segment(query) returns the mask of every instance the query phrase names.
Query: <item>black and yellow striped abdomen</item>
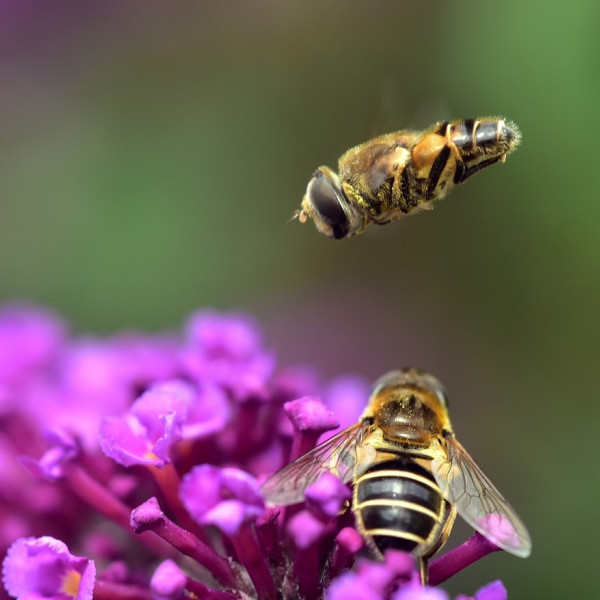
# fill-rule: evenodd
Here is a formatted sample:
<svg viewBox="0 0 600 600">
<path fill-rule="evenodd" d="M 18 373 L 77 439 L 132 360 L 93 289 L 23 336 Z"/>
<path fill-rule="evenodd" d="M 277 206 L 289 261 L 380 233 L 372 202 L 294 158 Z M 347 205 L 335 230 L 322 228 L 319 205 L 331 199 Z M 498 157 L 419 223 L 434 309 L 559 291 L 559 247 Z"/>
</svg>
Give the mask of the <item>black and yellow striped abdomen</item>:
<svg viewBox="0 0 600 600">
<path fill-rule="evenodd" d="M 391 548 L 411 552 L 415 555 L 426 558 L 435 552 L 445 540 L 453 521 L 454 513 L 444 498 L 430 471 L 410 456 L 398 456 L 392 459 L 377 463 L 360 476 L 355 483 L 353 507 L 358 528 L 375 551 L 382 554 L 386 549 Z"/>
</svg>

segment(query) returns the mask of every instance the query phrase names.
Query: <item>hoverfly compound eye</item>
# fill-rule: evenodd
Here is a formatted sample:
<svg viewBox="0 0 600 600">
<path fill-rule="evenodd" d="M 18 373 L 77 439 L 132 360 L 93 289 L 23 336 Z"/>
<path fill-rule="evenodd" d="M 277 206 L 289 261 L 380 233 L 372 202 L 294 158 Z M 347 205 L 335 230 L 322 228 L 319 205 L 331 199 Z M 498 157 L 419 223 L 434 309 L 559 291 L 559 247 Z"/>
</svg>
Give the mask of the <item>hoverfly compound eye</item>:
<svg viewBox="0 0 600 600">
<path fill-rule="evenodd" d="M 328 175 L 318 169 L 307 187 L 307 198 L 316 219 L 314 220 L 318 223 L 317 218 L 321 223 L 321 231 L 336 239 L 341 239 L 348 234 L 350 227 L 350 221 L 342 205 L 343 203 L 342 193 Z"/>
</svg>

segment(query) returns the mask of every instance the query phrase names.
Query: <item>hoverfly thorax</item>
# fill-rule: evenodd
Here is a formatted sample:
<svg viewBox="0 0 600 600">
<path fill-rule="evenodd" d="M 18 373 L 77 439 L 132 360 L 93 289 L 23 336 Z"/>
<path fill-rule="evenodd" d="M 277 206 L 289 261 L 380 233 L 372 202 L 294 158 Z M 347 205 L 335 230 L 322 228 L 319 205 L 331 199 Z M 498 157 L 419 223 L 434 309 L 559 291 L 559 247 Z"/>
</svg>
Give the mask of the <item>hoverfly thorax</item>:
<svg viewBox="0 0 600 600">
<path fill-rule="evenodd" d="M 428 405 L 420 395 L 411 393 L 385 399 L 376 414 L 376 423 L 383 431 L 383 437 L 389 441 L 401 443 L 430 445 L 432 436 L 441 435 L 442 425 L 439 414 Z"/>
</svg>

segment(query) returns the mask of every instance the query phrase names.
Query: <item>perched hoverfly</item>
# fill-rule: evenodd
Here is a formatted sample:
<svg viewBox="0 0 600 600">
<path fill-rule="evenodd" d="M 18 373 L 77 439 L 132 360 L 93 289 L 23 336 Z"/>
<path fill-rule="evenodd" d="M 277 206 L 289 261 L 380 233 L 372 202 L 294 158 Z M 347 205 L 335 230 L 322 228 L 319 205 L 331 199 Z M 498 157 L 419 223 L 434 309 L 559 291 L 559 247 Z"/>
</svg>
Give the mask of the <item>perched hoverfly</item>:
<svg viewBox="0 0 600 600">
<path fill-rule="evenodd" d="M 381 225 L 400 219 L 406 215 L 430 208 L 433 201 L 443 198 L 453 185 L 462 183 L 481 170 L 499 161 L 504 162 L 507 155 L 517 148 L 521 139 L 521 132 L 514 123 L 500 118 L 486 118 L 437 123 L 425 131 L 404 130 L 383 135 L 352 148 L 340 157 L 338 167 L 339 175 L 326 166 L 319 167 L 308 184 L 300 209 L 294 215 L 302 224 L 310 217 L 319 231 L 329 237 L 341 239 L 362 233 L 370 223 Z"/>
<path fill-rule="evenodd" d="M 358 423 L 338 433 L 275 474 L 264 483 L 262 489 L 268 504 L 287 505 L 303 502 L 305 490 L 327 472 L 332 473 L 344 482 L 353 484 L 353 509 L 357 526 L 373 554 L 379 558 L 388 547 L 410 552 L 419 560 L 423 582 L 427 580 L 427 560 L 441 548 L 450 534 L 457 512 L 466 522 L 500 548 L 520 557 L 527 557 L 531 550 L 531 539 L 525 527 L 515 512 L 455 437 L 449 418 L 447 399 L 441 383 L 433 376 L 417 369 L 391 371 L 376 382 L 367 406 Z"/>
</svg>

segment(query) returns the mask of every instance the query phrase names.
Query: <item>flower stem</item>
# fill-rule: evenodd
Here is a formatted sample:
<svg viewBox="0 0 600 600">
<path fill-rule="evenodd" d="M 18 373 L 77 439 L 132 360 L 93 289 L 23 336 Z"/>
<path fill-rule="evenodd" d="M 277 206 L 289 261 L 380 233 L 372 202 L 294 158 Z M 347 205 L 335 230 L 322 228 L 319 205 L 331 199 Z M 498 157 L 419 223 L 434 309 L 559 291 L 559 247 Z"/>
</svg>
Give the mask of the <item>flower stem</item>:
<svg viewBox="0 0 600 600">
<path fill-rule="evenodd" d="M 230 593 L 216 590 L 207 586 L 204 584 L 198 581 L 188 577 L 186 585 L 186 589 L 198 598 L 205 600 L 238 600 L 238 597 Z"/>
<path fill-rule="evenodd" d="M 117 498 L 111 493 L 105 487 L 89 476 L 87 472 L 72 463 L 66 470 L 65 479 L 70 489 L 81 498 L 85 500 L 91 506 L 109 519 L 115 522 L 125 529 L 130 530 L 129 517 L 131 510 L 128 506 Z"/>
<path fill-rule="evenodd" d="M 261 547 L 264 554 L 268 559 L 272 565 L 279 566 L 283 564 L 284 557 L 282 551 L 281 543 L 279 539 L 277 520 L 281 512 L 279 508 L 268 508 L 265 512 L 257 521 L 255 526 L 258 542 Z"/>
<path fill-rule="evenodd" d="M 94 583 L 93 600 L 152 600 L 152 596 L 149 590 L 134 586 L 99 580 Z"/>
<path fill-rule="evenodd" d="M 75 464 L 71 463 L 65 470 L 64 480 L 69 489 L 93 508 L 117 524 L 138 541 L 142 541 L 146 547 L 161 557 L 172 556 L 172 550 L 159 539 L 149 535 L 140 537 L 135 535 L 131 528 L 130 521 L 131 508 L 116 497 L 105 487 L 92 478 L 85 470 Z"/>
<path fill-rule="evenodd" d="M 498 547 L 478 532 L 476 532 L 473 536 L 459 546 L 451 550 L 442 556 L 432 561 L 429 567 L 429 584 L 435 586 L 445 581 L 460 571 L 489 553 L 501 550 Z"/>
<path fill-rule="evenodd" d="M 232 451 L 233 456 L 240 460 L 256 451 L 258 446 L 257 441 L 258 431 L 253 429 L 248 430 L 247 423 L 260 423 L 259 414 L 264 407 L 264 403 L 254 400 L 248 400 L 240 406 L 239 410 L 237 430 L 235 437 L 235 445 Z"/>
<path fill-rule="evenodd" d="M 336 577 L 351 566 L 354 560 L 355 555 L 364 547 L 364 539 L 357 530 L 352 527 L 347 527 L 340 530 L 335 539 L 336 544 L 333 552 L 329 574 L 330 578 Z"/>
<path fill-rule="evenodd" d="M 322 433 L 322 431 L 295 431 L 294 434 L 289 460 L 291 462 L 302 456 L 314 448 L 318 439 Z"/>
<path fill-rule="evenodd" d="M 177 522 L 191 532 L 205 544 L 210 545 L 210 541 L 208 536 L 189 515 L 178 496 L 178 492 L 181 480 L 177 471 L 172 463 L 168 463 L 161 468 L 150 466 L 149 469 L 160 489 L 168 506 L 176 517 Z"/>
<path fill-rule="evenodd" d="M 175 524 L 163 514 L 154 497 L 147 501 L 132 511 L 131 516 L 132 526 L 137 533 L 149 530 L 154 532 L 182 553 L 190 557 L 209 570 L 214 577 L 226 587 L 236 587 L 237 583 L 236 575 L 230 563 L 191 533 Z"/>
<path fill-rule="evenodd" d="M 298 548 L 294 563 L 294 571 L 297 579 L 301 598 L 308 600 L 314 600 L 319 597 L 320 588 L 319 584 L 320 570 L 318 551 L 318 544 L 312 544 L 306 548 Z"/>
<path fill-rule="evenodd" d="M 258 597 L 262 600 L 275 600 L 279 597 L 279 593 L 266 563 L 265 558 L 260 549 L 250 524 L 243 524 L 237 534 L 231 538 L 233 544 L 238 558 L 247 570 L 256 590 Z"/>
</svg>

